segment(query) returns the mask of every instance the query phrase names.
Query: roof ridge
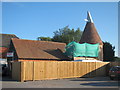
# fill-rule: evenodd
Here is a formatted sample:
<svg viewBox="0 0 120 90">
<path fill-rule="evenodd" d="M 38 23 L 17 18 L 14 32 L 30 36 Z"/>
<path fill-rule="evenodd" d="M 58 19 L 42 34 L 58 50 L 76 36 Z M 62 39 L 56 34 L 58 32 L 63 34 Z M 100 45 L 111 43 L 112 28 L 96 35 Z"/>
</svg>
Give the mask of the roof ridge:
<svg viewBox="0 0 120 90">
<path fill-rule="evenodd" d="M 2 35 L 12 35 L 17 36 L 14 34 L 6 34 L 0 33 Z"/>
<path fill-rule="evenodd" d="M 46 42 L 59 44 L 67 44 L 65 43 L 59 42 L 47 41 L 41 41 L 35 40 L 23 39 L 11 38 L 13 40 L 21 40 L 28 41 L 41 42 Z"/>
</svg>

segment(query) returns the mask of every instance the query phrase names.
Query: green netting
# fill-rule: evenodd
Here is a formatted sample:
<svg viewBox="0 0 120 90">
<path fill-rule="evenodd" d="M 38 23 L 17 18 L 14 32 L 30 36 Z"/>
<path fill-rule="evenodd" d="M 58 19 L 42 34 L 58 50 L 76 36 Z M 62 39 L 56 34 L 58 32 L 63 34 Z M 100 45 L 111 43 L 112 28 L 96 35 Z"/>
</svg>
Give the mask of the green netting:
<svg viewBox="0 0 120 90">
<path fill-rule="evenodd" d="M 86 43 L 86 56 L 94 57 L 98 57 L 99 45 L 100 44 L 90 44 Z"/>
<path fill-rule="evenodd" d="M 65 49 L 66 50 L 65 54 L 70 57 L 72 57 L 74 53 L 74 46 L 76 42 L 72 42 L 68 44 Z"/>
<path fill-rule="evenodd" d="M 74 42 L 69 43 L 66 47 L 65 50 L 66 50 L 65 54 L 70 57 L 77 57 L 81 56 L 92 57 L 98 57 L 99 48 L 99 44 L 87 44 L 89 43 L 80 44 L 73 41 Z"/>
<path fill-rule="evenodd" d="M 85 56 L 86 48 L 86 44 L 83 44 L 75 43 L 74 48 L 74 52 L 73 56 L 76 57 L 81 56 Z"/>
</svg>

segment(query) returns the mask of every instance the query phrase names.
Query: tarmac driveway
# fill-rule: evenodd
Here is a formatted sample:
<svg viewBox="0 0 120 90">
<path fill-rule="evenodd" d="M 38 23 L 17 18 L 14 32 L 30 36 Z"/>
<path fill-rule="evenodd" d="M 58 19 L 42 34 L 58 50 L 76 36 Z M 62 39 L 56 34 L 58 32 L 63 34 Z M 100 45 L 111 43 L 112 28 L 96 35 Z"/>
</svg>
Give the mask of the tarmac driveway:
<svg viewBox="0 0 120 90">
<path fill-rule="evenodd" d="M 8 78 L 9 77 L 4 77 L 2 81 L 2 88 L 118 88 L 119 82 L 118 84 L 118 80 L 110 80 L 109 77 L 102 77 L 86 78 L 76 78 L 64 79 L 52 80 L 48 80 L 32 81 L 22 82 L 14 81 Z"/>
</svg>

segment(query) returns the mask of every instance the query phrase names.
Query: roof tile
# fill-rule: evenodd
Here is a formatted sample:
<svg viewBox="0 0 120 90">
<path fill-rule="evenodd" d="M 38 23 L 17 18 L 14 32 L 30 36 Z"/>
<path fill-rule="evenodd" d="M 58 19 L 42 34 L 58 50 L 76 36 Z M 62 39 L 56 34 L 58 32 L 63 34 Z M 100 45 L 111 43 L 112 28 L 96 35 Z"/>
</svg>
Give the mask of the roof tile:
<svg viewBox="0 0 120 90">
<path fill-rule="evenodd" d="M 17 39 L 13 38 L 12 41 L 14 46 L 16 50 L 16 52 L 19 58 L 23 58 L 23 59 L 27 58 L 38 59 L 69 59 L 68 57 L 63 54 L 64 49 L 66 44 L 65 43 L 61 43 L 48 41 L 39 41 L 31 40 Z"/>
<path fill-rule="evenodd" d="M 88 43 L 93 44 L 100 43 L 98 44 L 103 45 L 102 41 L 94 25 L 94 23 L 88 22 L 87 23 L 85 27 L 84 31 L 81 38 L 80 43 Z"/>
</svg>

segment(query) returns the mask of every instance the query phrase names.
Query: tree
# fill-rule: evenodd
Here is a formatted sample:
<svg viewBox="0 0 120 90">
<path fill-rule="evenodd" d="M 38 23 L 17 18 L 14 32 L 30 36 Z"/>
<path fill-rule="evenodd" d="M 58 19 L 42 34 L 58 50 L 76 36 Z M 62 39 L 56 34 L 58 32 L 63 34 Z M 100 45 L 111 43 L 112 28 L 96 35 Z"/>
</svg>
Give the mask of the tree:
<svg viewBox="0 0 120 90">
<path fill-rule="evenodd" d="M 79 42 L 82 35 L 82 31 L 78 28 L 77 30 L 71 29 L 67 26 L 54 32 L 54 37 L 53 35 L 52 41 L 59 42 L 63 42 L 67 44 L 71 42 L 72 41 L 74 41 Z"/>
<path fill-rule="evenodd" d="M 46 41 L 51 41 L 51 38 L 49 37 L 38 37 L 37 40 Z"/>
<path fill-rule="evenodd" d="M 113 46 L 111 46 L 113 45 L 108 42 L 103 42 L 104 46 L 103 44 L 103 60 L 106 61 L 114 61 L 115 51 L 114 52 L 115 47 Z"/>
</svg>

